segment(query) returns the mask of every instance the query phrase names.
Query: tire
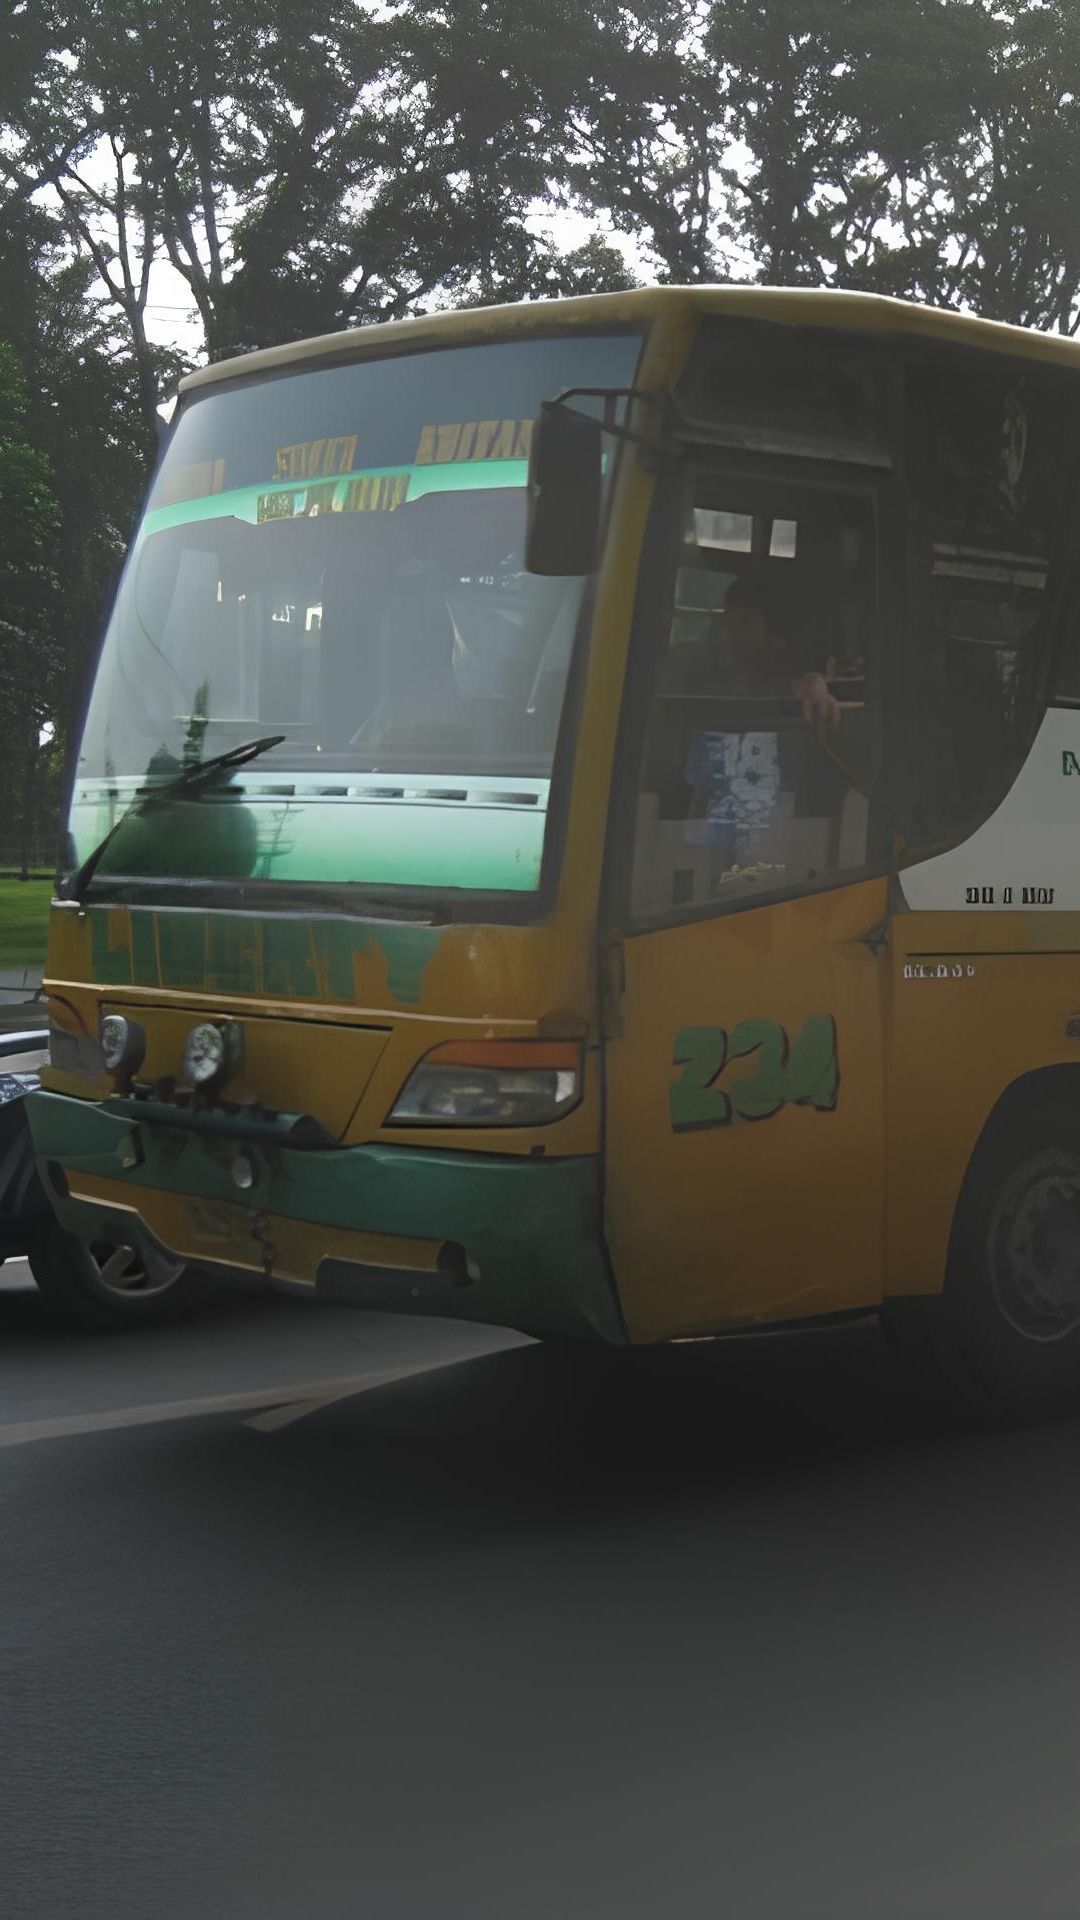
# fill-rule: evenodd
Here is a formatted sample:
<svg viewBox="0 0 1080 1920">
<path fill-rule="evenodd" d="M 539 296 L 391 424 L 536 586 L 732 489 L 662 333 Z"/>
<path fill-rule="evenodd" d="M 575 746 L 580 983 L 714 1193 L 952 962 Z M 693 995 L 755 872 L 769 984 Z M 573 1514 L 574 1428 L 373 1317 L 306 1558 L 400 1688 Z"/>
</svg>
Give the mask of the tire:
<svg viewBox="0 0 1080 1920">
<path fill-rule="evenodd" d="M 87 1243 L 69 1234 L 53 1219 L 35 1235 L 27 1252 L 31 1272 L 52 1313 L 64 1321 L 92 1330 L 130 1330 L 173 1321 L 194 1310 L 208 1291 L 202 1275 L 182 1262 L 166 1262 L 149 1269 L 137 1252 L 111 1243 Z"/>
<path fill-rule="evenodd" d="M 944 1289 L 939 1296 L 890 1300 L 884 1311 L 886 1338 L 903 1371 L 953 1411 L 997 1423 L 1051 1417 L 1080 1406 L 1080 1125 L 1072 1111 L 1056 1101 L 1039 1112 L 1030 1110 L 995 1129 L 977 1149 L 958 1201 L 949 1248 Z"/>
</svg>

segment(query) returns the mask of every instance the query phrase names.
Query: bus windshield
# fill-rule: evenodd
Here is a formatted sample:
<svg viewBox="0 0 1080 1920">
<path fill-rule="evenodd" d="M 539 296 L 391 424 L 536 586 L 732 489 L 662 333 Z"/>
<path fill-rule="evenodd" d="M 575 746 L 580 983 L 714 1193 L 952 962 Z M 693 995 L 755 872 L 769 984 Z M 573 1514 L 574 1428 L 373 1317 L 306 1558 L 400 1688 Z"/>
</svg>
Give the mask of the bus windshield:
<svg viewBox="0 0 1080 1920">
<path fill-rule="evenodd" d="M 554 753 L 581 613 L 583 580 L 539 578 L 524 571 L 525 491 L 531 424 L 543 400 L 570 386 L 631 386 L 640 339 L 636 336 L 579 334 L 433 351 L 252 379 L 195 396 L 181 413 L 134 542 L 103 648 L 78 759 L 70 824 L 71 858 L 80 863 L 121 820 L 97 870 L 101 875 L 258 880 L 523 892 L 538 888 Z M 252 738 L 284 736 L 256 761 L 166 807 L 143 810 L 133 803 L 148 788 Z"/>
</svg>

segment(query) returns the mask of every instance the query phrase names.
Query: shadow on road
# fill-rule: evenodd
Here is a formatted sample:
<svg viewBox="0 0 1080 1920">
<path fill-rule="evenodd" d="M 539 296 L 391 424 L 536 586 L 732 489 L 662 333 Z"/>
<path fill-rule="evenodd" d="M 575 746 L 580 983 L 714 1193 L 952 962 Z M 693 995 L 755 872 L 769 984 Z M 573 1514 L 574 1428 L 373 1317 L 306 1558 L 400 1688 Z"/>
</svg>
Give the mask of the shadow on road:
<svg viewBox="0 0 1080 1920">
<path fill-rule="evenodd" d="M 145 1469 L 182 1507 L 201 1498 L 210 1532 L 224 1547 L 237 1512 L 274 1514 L 279 1545 L 253 1544 L 276 1609 L 311 1592 L 313 1641 L 280 1687 L 264 1740 L 280 1756 L 275 1794 L 322 1834 L 321 1869 L 342 1885 L 370 1884 L 378 1914 L 692 1914 L 975 1917 L 1058 1912 L 1039 1899 L 1079 1882 L 1069 1789 L 1080 1685 L 1061 1682 L 1060 1649 L 1071 1645 L 1076 1548 L 1070 1532 L 1080 1454 L 1077 1425 L 995 1436 L 937 1430 L 898 1396 L 874 1329 L 862 1329 L 617 1356 L 524 1347 L 388 1386 L 326 1410 L 275 1436 L 244 1433 L 240 1449 L 207 1430 L 174 1437 Z M 303 1910 L 277 1845 L 264 1841 L 241 1881 L 275 1917 Z M 553 1809 L 592 1878 L 567 1897 L 554 1856 L 514 1878 Z M 432 1846 L 395 1868 L 411 1802 L 422 1808 Z M 479 1854 L 468 1841 L 479 1792 L 490 1817 Z M 475 1892 L 474 1904 L 440 1905 L 449 1888 Z M 1038 1634 L 1014 1630 L 1037 1612 Z"/>
<path fill-rule="evenodd" d="M 916 1404 L 899 1388 L 874 1325 L 820 1332 L 626 1351 L 530 1345 L 445 1365 L 319 1409 L 270 1443 L 253 1440 L 242 1465 L 230 1449 L 229 1470 L 273 1482 L 278 1498 L 309 1489 L 308 1514 L 351 1512 L 367 1553 L 408 1533 L 416 1544 L 430 1528 L 433 1541 L 497 1536 L 505 1549 L 512 1540 L 616 1524 L 632 1516 L 708 1513 L 729 1495 L 750 1501 L 770 1490 L 792 1494 L 803 1480 L 894 1463 L 905 1476 L 933 1473 L 933 1457 L 980 1444 Z M 218 1451 L 221 1435 L 188 1430 L 174 1464 L 196 1470 Z"/>
<path fill-rule="evenodd" d="M 710 1920 L 729 1912 L 742 1920 L 1062 1920 L 1080 1904 L 1074 1794 L 1080 1679 L 1074 1658 L 1080 1425 L 976 1436 L 937 1431 L 898 1395 L 874 1328 L 622 1354 L 525 1346 L 455 1363 L 447 1330 L 395 1321 L 384 1338 L 448 1365 L 343 1400 L 275 1432 L 251 1431 L 235 1413 L 17 1449 L 8 1534 L 21 1544 L 22 1614 L 7 1678 L 6 1723 L 18 1750 L 6 1787 L 22 1848 L 16 1916 L 63 1911 L 70 1882 L 53 1835 L 59 1805 L 87 1919 L 154 1910 L 164 1920 L 352 1920 L 551 1920 Z M 326 1317 L 355 1348 L 378 1331 L 348 1312 Z M 277 1342 L 309 1314 L 255 1313 Z M 239 1304 L 198 1329 L 204 1352 Z"/>
<path fill-rule="evenodd" d="M 110 1329 L 82 1328 L 52 1311 L 36 1288 L 24 1258 L 14 1258 L 0 1265 L 0 1356 L 8 1357 L 19 1352 L 68 1346 L 90 1348 L 120 1337 L 124 1341 L 153 1342 L 163 1338 L 166 1330 L 155 1328 L 117 1333 Z M 240 1323 L 268 1298 L 264 1293 L 235 1291 L 212 1294 L 187 1323 L 191 1328 L 221 1322 Z M 288 1308 L 294 1303 L 277 1298 L 274 1302 Z"/>
</svg>

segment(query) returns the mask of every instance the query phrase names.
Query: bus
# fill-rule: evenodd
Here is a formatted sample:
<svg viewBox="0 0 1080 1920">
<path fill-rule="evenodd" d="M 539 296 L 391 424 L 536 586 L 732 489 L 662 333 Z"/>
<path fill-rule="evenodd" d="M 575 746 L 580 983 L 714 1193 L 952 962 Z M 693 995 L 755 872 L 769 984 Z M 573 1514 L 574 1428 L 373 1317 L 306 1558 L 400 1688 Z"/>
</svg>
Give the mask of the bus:
<svg viewBox="0 0 1080 1920">
<path fill-rule="evenodd" d="M 50 1057 L 26 1106 L 55 1232 L 42 1236 L 34 1270 L 60 1288 L 72 1247 L 101 1250 L 100 1287 L 118 1270 L 125 1307 L 156 1311 L 207 1273 L 378 1308 L 501 1324 L 541 1338 L 637 1346 L 878 1315 L 900 1360 L 985 1416 L 1065 1407 L 1080 1387 L 1080 594 L 1076 470 L 1080 348 L 1071 341 L 870 295 L 722 286 L 662 288 L 423 317 L 254 352 L 188 375 L 108 622 L 80 742 L 47 951 Z"/>
</svg>

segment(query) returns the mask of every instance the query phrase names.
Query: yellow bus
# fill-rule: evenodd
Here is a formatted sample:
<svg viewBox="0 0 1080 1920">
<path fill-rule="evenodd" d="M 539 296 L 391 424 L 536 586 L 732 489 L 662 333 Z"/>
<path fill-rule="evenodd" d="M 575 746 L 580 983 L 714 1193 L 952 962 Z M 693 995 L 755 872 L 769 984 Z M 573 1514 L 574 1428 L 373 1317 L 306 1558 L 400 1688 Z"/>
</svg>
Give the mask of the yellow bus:
<svg viewBox="0 0 1080 1920">
<path fill-rule="evenodd" d="M 260 351 L 188 376 L 103 642 L 71 791 L 67 857 L 48 936 L 49 1063 L 28 1106 L 38 1164 L 58 1225 L 36 1252 L 42 1284 L 62 1288 L 73 1235 L 123 1307 L 154 1309 L 202 1273 L 259 1278 L 335 1300 L 505 1324 L 535 1335 L 637 1345 L 881 1313 L 895 1345 L 987 1412 L 1058 1407 L 1080 1384 L 1080 678 L 1074 461 L 1080 349 L 1072 342 L 870 296 L 746 288 L 670 288 L 436 316 Z"/>
</svg>

